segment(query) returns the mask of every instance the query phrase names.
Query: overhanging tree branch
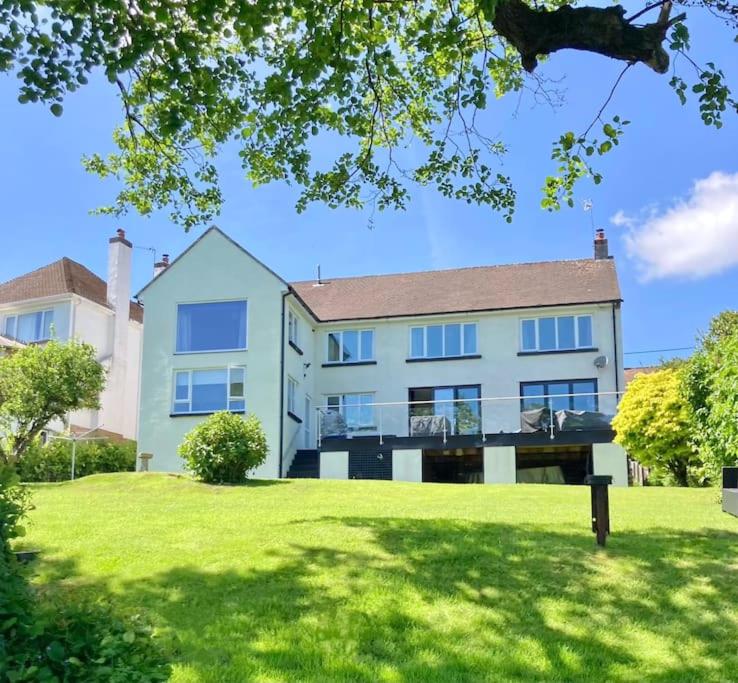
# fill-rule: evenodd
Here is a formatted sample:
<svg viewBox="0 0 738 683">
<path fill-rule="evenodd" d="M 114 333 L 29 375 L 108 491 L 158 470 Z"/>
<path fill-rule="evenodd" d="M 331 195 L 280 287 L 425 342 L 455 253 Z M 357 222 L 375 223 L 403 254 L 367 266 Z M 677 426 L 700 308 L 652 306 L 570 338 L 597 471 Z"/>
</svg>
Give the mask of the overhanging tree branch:
<svg viewBox="0 0 738 683">
<path fill-rule="evenodd" d="M 571 49 L 593 52 L 619 60 L 644 63 L 658 73 L 666 73 L 669 65 L 669 57 L 662 45 L 669 27 L 684 18 L 683 14 L 670 20 L 669 16 L 670 2 L 663 6 L 658 21 L 637 27 L 625 19 L 625 9 L 619 5 L 607 8 L 563 6 L 553 11 L 532 8 L 522 0 L 502 0 L 495 6 L 483 6 L 486 15 L 498 33 L 513 45 L 520 53 L 523 66 L 530 73 L 536 68 L 538 55 L 547 55 L 562 49 Z"/>
</svg>

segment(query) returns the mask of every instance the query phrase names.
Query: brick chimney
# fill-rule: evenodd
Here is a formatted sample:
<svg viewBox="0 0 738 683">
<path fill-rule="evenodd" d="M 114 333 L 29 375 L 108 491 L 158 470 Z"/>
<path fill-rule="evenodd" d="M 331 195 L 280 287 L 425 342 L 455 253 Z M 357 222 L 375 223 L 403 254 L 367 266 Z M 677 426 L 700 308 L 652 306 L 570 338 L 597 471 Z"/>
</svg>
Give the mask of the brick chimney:
<svg viewBox="0 0 738 683">
<path fill-rule="evenodd" d="M 604 229 L 597 229 L 596 232 L 594 242 L 594 260 L 601 260 L 610 258 L 609 254 L 608 241 L 605 235 Z"/>
<path fill-rule="evenodd" d="M 163 271 L 167 269 L 170 264 L 169 258 L 169 254 L 163 254 L 162 259 L 154 264 L 154 277 L 159 276 Z"/>
</svg>

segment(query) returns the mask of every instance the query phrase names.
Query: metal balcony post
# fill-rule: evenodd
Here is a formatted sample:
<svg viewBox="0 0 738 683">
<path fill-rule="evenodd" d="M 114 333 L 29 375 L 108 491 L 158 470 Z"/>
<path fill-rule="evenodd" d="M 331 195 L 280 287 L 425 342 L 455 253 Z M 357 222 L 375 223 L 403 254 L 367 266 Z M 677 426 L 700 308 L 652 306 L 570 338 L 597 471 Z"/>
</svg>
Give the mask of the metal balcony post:
<svg viewBox="0 0 738 683">
<path fill-rule="evenodd" d="M 382 445 L 384 444 L 383 439 L 383 407 L 379 405 L 379 444 Z"/>
<path fill-rule="evenodd" d="M 318 449 L 320 449 L 322 444 L 322 415 L 321 411 L 318 407 L 316 410 L 317 414 L 317 441 Z"/>
<path fill-rule="evenodd" d="M 478 402 L 479 404 L 479 424 L 482 436 L 482 443 L 486 443 L 486 435 L 484 427 L 483 414 L 483 408 L 481 397 Z"/>
</svg>

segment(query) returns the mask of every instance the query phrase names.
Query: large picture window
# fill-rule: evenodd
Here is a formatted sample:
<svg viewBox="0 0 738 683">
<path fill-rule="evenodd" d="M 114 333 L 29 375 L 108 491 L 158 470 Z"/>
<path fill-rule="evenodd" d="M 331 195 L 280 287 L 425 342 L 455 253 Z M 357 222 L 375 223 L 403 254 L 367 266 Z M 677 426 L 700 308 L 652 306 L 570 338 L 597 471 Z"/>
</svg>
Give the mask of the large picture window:
<svg viewBox="0 0 738 683">
<path fill-rule="evenodd" d="M 522 411 L 544 408 L 549 408 L 554 411 L 563 410 L 579 410 L 596 412 L 598 408 L 597 379 L 584 379 L 582 380 L 570 380 L 521 383 L 521 407 Z"/>
<path fill-rule="evenodd" d="M 226 410 L 237 412 L 245 411 L 245 368 L 235 366 L 227 368 L 204 369 L 190 370 L 179 370 L 174 372 L 173 414 L 200 414 Z"/>
<path fill-rule="evenodd" d="M 460 357 L 477 354 L 477 323 L 453 323 L 442 325 L 432 325 L 410 328 L 410 358 L 431 358 Z"/>
<path fill-rule="evenodd" d="M 5 318 L 5 335 L 9 337 L 20 341 L 26 343 L 36 342 L 49 340 L 51 337 L 53 321 L 53 309 L 17 315 L 10 315 Z"/>
<path fill-rule="evenodd" d="M 354 363 L 374 360 L 374 330 L 346 330 L 328 333 L 327 363 Z"/>
<path fill-rule="evenodd" d="M 521 320 L 521 351 L 526 352 L 538 352 L 589 349 L 593 347 L 592 315 L 571 316 L 544 317 Z"/>
<path fill-rule="evenodd" d="M 241 350 L 247 349 L 247 301 L 231 301 L 179 304 L 177 310 L 177 328 L 176 349 L 177 353 Z"/>
</svg>

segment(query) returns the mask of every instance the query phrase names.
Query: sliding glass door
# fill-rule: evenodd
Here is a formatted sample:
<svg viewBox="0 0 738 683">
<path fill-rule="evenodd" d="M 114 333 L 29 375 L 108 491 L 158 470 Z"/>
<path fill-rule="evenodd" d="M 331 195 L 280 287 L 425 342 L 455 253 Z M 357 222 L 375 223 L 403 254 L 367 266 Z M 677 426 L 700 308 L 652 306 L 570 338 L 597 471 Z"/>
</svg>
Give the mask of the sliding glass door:
<svg viewBox="0 0 738 683">
<path fill-rule="evenodd" d="M 409 389 L 409 401 L 410 435 L 418 432 L 413 426 L 413 418 L 428 417 L 435 417 L 445 422 L 447 434 L 477 434 L 481 432 L 481 411 L 480 402 L 481 390 L 479 385 L 466 385 L 462 386 L 429 387 L 413 388 Z"/>
</svg>

